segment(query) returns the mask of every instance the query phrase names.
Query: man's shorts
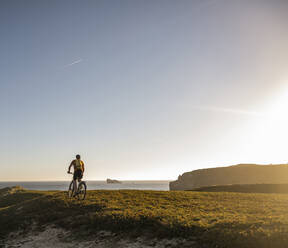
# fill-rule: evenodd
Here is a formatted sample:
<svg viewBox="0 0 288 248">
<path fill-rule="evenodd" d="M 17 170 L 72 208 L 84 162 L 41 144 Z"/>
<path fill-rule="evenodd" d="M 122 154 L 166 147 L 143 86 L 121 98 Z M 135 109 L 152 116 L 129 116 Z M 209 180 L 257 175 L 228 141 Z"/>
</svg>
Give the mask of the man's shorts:
<svg viewBox="0 0 288 248">
<path fill-rule="evenodd" d="M 83 174 L 82 170 L 76 170 L 75 172 L 74 170 L 73 179 L 73 180 L 82 179 L 83 175 Z"/>
</svg>

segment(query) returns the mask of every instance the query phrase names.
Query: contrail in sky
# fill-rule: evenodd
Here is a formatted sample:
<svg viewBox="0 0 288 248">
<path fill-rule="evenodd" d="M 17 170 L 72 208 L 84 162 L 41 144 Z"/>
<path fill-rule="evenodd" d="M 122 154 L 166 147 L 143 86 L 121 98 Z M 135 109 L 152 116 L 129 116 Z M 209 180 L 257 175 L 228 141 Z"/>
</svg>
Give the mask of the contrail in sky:
<svg viewBox="0 0 288 248">
<path fill-rule="evenodd" d="M 79 59 L 75 61 L 64 66 L 64 68 L 77 64 L 83 61 L 81 60 L 83 59 Z"/>
<path fill-rule="evenodd" d="M 223 108 L 219 107 L 205 106 L 194 106 L 193 109 L 200 110 L 210 111 L 217 112 L 222 112 L 235 114 L 250 115 L 250 116 L 263 117 L 264 115 L 264 114 L 259 112 L 249 111 L 238 109 Z"/>
</svg>

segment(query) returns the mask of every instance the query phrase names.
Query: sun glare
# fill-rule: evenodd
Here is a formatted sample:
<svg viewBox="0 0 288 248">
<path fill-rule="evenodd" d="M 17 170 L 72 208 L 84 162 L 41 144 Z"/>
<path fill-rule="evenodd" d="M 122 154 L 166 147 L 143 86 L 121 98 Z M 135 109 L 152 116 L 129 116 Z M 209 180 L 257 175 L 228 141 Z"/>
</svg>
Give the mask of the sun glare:
<svg viewBox="0 0 288 248">
<path fill-rule="evenodd" d="M 264 158 L 267 163 L 282 163 L 288 161 L 287 140 L 288 142 L 288 117 L 287 113 L 288 101 L 288 89 L 276 96 L 264 107 L 261 117 L 256 120 L 253 124 L 252 128 L 250 127 L 248 131 L 250 134 L 250 142 L 251 152 L 255 155 L 259 157 Z"/>
</svg>

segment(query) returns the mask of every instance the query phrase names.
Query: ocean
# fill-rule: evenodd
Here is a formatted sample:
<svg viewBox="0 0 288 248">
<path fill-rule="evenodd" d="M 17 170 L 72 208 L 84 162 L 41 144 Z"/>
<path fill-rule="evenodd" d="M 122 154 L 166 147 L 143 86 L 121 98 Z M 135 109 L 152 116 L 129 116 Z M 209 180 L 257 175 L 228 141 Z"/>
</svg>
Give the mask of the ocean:
<svg viewBox="0 0 288 248">
<path fill-rule="evenodd" d="M 102 190 L 100 189 L 109 190 L 119 190 L 123 189 L 140 190 L 156 190 L 165 191 L 169 190 L 169 181 L 121 181 L 121 184 L 107 184 L 106 181 L 86 181 L 88 191 L 89 190 Z M 67 190 L 71 181 L 40 181 L 26 182 L 16 181 L 14 182 L 0 182 L 0 189 L 2 188 L 14 186 L 21 186 L 26 189 L 31 190 L 41 190 L 48 191 L 53 190 L 51 191 L 58 190 Z"/>
</svg>

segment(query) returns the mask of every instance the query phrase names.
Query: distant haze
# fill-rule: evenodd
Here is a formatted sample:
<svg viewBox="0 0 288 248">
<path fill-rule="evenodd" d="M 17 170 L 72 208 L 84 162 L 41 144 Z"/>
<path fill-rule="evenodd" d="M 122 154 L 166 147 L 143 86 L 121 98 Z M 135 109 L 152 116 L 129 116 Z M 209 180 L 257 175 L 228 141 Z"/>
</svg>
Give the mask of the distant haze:
<svg viewBox="0 0 288 248">
<path fill-rule="evenodd" d="M 103 180 L 110 178 L 122 180 L 153 179 L 176 179 L 179 174 L 199 168 L 230 165 L 240 163 L 286 163 L 288 159 L 288 117 L 287 113 L 288 99 L 288 14 L 288 1 L 278 0 L 194 0 L 172 1 L 168 0 L 60 1 L 21 1 L 1 0 L 0 5 L 0 112 L 1 116 L 0 133 L 0 180 L 61 180 L 71 178 L 66 173 L 69 164 L 76 154 L 81 154 L 87 168 L 85 178 L 92 180 Z"/>
</svg>

